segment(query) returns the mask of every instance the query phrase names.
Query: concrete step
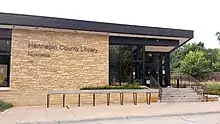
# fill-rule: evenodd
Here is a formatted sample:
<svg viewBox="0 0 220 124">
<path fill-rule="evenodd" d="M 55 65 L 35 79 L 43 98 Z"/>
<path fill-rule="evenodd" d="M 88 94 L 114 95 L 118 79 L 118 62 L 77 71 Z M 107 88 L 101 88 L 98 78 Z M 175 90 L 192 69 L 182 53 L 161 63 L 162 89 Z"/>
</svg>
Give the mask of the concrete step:
<svg viewBox="0 0 220 124">
<path fill-rule="evenodd" d="M 202 102 L 204 100 L 202 99 L 179 99 L 175 100 L 160 100 L 163 102 Z"/>
<path fill-rule="evenodd" d="M 197 91 L 202 92 L 206 91 L 203 89 L 197 89 Z"/>
<path fill-rule="evenodd" d="M 169 94 L 173 93 L 171 94 L 178 93 L 176 94 L 180 93 L 178 94 L 189 93 L 197 93 L 194 91 L 163 91 L 161 92 L 165 94 Z"/>
<path fill-rule="evenodd" d="M 185 94 L 188 95 L 197 95 L 197 93 L 192 91 L 190 92 L 162 92 L 162 95 L 176 95 L 174 94 L 179 95 Z"/>
<path fill-rule="evenodd" d="M 197 93 L 193 92 L 182 93 L 178 92 L 174 93 L 166 92 L 162 92 L 162 96 L 173 95 L 197 95 Z"/>
<path fill-rule="evenodd" d="M 162 90 L 162 92 L 195 92 L 195 91 L 191 89 L 192 90 Z M 197 89 L 200 90 L 202 89 Z"/>
<path fill-rule="evenodd" d="M 161 100 L 161 102 L 203 102 L 203 100 L 201 99 L 195 99 L 191 100 Z"/>
<path fill-rule="evenodd" d="M 201 96 L 193 96 L 189 97 L 162 97 L 162 99 L 203 99 L 203 97 Z"/>
<path fill-rule="evenodd" d="M 166 91 L 195 91 L 193 89 L 189 87 L 190 88 L 164 88 L 161 90 Z M 203 88 L 201 87 L 197 87 L 197 89 L 203 90 Z"/>
<path fill-rule="evenodd" d="M 169 92 L 164 92 L 162 91 L 163 94 L 190 94 L 188 95 L 193 94 L 197 94 L 197 93 L 193 91 L 183 92 L 171 92 L 173 91 Z"/>
<path fill-rule="evenodd" d="M 160 101 L 165 102 L 202 102 L 203 100 L 203 96 L 197 94 L 193 89 L 189 88 L 163 88 L 162 93 L 162 100 Z"/>
<path fill-rule="evenodd" d="M 169 100 L 174 99 L 172 100 L 179 99 L 203 99 L 203 97 L 165 97 L 161 99 L 164 100 Z"/>
<path fill-rule="evenodd" d="M 193 92 L 195 90 L 189 89 L 184 90 L 186 89 L 183 90 L 164 90 L 164 89 L 161 91 L 166 92 Z"/>
<path fill-rule="evenodd" d="M 163 88 L 163 90 L 191 90 L 191 88 Z"/>
<path fill-rule="evenodd" d="M 167 92 L 162 91 L 162 95 L 175 95 L 173 94 L 179 95 L 183 94 L 190 95 L 197 95 L 197 92 L 193 91 L 183 91 L 185 92 L 181 91 L 179 92 L 173 91 L 169 91 L 171 92 L 165 91 Z M 201 90 L 201 92 L 202 92 L 202 91 Z"/>
<path fill-rule="evenodd" d="M 162 96 L 162 98 L 171 97 L 181 97 L 185 98 L 185 97 L 189 98 L 194 97 L 199 97 L 196 95 L 168 95 L 166 96 Z"/>
<path fill-rule="evenodd" d="M 203 96 L 201 95 L 186 95 L 182 94 L 184 95 L 173 95 L 161 96 L 165 98 L 168 97 L 173 97 L 171 98 L 176 97 L 178 98 L 179 97 L 186 97 L 190 98 L 193 97 L 191 98 L 196 97 L 197 97 L 201 98 L 199 97 L 203 98 Z"/>
</svg>

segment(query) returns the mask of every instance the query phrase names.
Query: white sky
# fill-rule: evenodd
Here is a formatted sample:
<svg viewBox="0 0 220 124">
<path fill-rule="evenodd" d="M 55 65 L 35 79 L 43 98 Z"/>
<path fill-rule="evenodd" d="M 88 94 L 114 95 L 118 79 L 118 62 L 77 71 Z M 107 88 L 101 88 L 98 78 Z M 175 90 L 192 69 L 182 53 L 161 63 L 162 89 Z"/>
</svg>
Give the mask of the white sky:
<svg viewBox="0 0 220 124">
<path fill-rule="evenodd" d="M 0 12 L 16 13 L 46 16 L 67 18 L 85 20 L 116 23 L 138 25 L 160 27 L 182 29 L 187 29 L 194 30 L 194 39 L 190 42 L 197 42 L 201 41 L 204 42 L 206 47 L 211 48 L 220 48 L 220 46 L 215 35 L 216 31 L 220 31 L 220 0 L 34 0 L 0 0 Z"/>
</svg>

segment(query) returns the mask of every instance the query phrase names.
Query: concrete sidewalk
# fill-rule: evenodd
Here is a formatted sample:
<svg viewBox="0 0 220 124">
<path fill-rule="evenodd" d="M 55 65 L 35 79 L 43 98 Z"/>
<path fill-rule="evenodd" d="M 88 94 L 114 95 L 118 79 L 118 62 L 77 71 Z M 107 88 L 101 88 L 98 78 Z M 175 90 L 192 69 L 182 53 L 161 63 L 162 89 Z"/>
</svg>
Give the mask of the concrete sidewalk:
<svg viewBox="0 0 220 124">
<path fill-rule="evenodd" d="M 48 108 L 44 107 L 35 107 L 31 106 L 23 107 L 14 107 L 1 113 L 0 114 L 0 124 L 14 124 L 18 123 L 45 122 L 51 122 L 51 124 L 55 124 L 59 121 L 71 121 L 92 120 L 114 118 L 118 119 L 122 118 L 133 117 L 145 117 L 162 116 L 166 116 L 182 114 L 188 114 L 211 113 L 215 113 L 220 112 L 220 102 L 198 102 L 196 103 L 154 103 L 150 105 L 144 104 L 132 105 L 134 104 L 127 104 L 122 106 L 120 105 L 112 105 L 108 106 L 104 105 L 99 105 L 95 106 L 87 105 L 81 107 L 73 106 L 69 106 L 69 109 L 65 107 L 66 108 L 55 106 L 57 107 L 52 107 Z"/>
</svg>

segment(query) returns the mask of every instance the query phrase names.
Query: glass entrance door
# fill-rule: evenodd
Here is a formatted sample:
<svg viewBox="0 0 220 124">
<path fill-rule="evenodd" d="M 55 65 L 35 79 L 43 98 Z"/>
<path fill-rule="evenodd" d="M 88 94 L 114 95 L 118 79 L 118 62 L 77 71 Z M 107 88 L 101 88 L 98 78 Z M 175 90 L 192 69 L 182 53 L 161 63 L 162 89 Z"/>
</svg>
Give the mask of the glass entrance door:
<svg viewBox="0 0 220 124">
<path fill-rule="evenodd" d="M 143 62 L 133 62 L 133 67 L 132 78 L 132 82 L 135 84 L 139 84 L 144 85 L 144 73 Z"/>
<path fill-rule="evenodd" d="M 157 65 L 151 64 L 146 64 L 145 67 L 146 82 L 146 85 L 149 86 L 150 86 L 150 83 L 152 83 L 151 80 L 151 78 L 154 78 L 158 83 L 159 81 L 158 69 Z"/>
<path fill-rule="evenodd" d="M 164 57 L 164 53 L 152 52 L 147 52 L 145 51 L 145 47 L 140 45 L 139 46 L 131 45 L 110 45 L 109 75 L 109 81 L 111 85 L 135 84 L 145 85 L 150 86 L 150 78 L 153 77 L 162 86 L 166 85 L 163 83 L 166 81 L 164 76 L 165 74 Z"/>
<path fill-rule="evenodd" d="M 154 78 L 160 85 L 160 86 L 164 86 L 165 85 L 165 81 L 164 77 L 165 73 L 164 64 L 164 53 L 148 52 L 146 52 L 145 55 L 145 72 L 146 80 L 146 84 L 149 86 L 151 82 L 150 81 L 150 77 Z"/>
</svg>

